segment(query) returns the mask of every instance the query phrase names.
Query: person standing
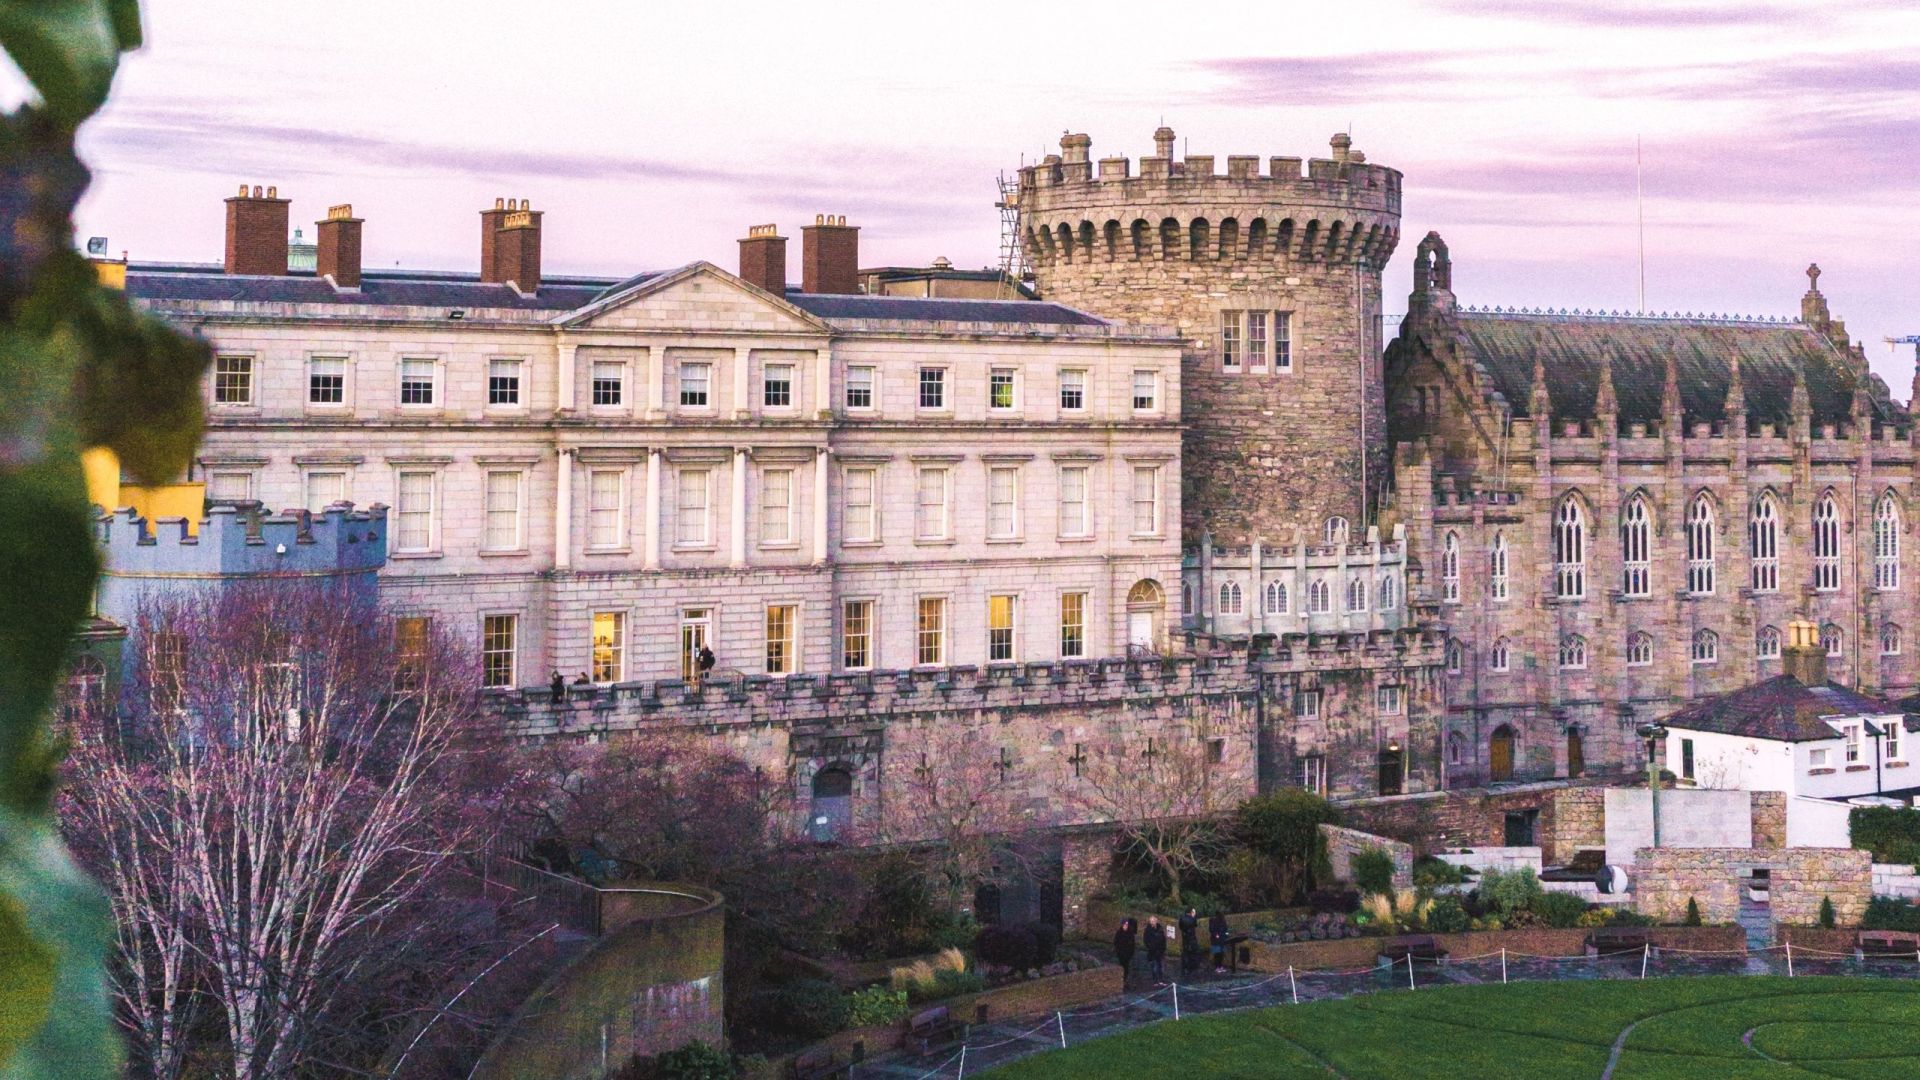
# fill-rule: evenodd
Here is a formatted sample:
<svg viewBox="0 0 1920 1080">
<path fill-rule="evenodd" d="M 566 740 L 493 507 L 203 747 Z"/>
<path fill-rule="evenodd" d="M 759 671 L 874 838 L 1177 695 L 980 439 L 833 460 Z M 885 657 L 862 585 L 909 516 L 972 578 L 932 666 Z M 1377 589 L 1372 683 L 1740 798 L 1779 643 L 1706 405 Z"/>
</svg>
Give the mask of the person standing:
<svg viewBox="0 0 1920 1080">
<path fill-rule="evenodd" d="M 1137 949 L 1137 939 L 1134 919 L 1124 917 L 1114 935 L 1113 942 L 1116 957 L 1123 971 L 1123 990 L 1130 985 L 1131 964 Z"/>
<path fill-rule="evenodd" d="M 567 687 L 564 677 L 556 668 L 552 674 L 550 686 L 551 704 L 561 704 L 567 701 Z"/>
<path fill-rule="evenodd" d="M 1158 916 L 1150 916 L 1146 926 L 1144 945 L 1150 968 L 1150 974 L 1156 986 L 1165 984 L 1164 960 L 1167 951 L 1170 929 L 1162 923 Z"/>
<path fill-rule="evenodd" d="M 1226 973 L 1226 957 L 1230 932 L 1227 920 L 1223 913 L 1217 911 L 1209 917 L 1208 924 L 1211 956 L 1216 974 Z"/>
<path fill-rule="evenodd" d="M 1200 967 L 1202 950 L 1198 938 L 1198 924 L 1197 909 L 1191 906 L 1178 918 L 1181 946 L 1181 958 L 1183 975 L 1190 978 Z"/>
<path fill-rule="evenodd" d="M 710 647 L 703 644 L 697 655 L 697 670 L 696 685 L 704 685 L 716 663 L 716 656 Z"/>
</svg>

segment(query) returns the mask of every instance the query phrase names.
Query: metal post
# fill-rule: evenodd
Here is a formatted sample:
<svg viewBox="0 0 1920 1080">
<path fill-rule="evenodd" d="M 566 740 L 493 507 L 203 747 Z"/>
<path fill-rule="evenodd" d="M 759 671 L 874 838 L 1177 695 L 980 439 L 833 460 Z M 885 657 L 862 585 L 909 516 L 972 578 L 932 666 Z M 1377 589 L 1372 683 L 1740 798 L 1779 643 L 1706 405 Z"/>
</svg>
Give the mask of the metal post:
<svg viewBox="0 0 1920 1080">
<path fill-rule="evenodd" d="M 1502 982 L 1504 986 L 1508 983 L 1507 962 L 1507 950 L 1502 947 L 1501 954 Z"/>
<path fill-rule="evenodd" d="M 1648 961 L 1650 957 L 1650 944 L 1643 944 L 1643 963 L 1641 975 L 1641 979 L 1645 980 Z"/>
<path fill-rule="evenodd" d="M 1409 976 L 1409 989 L 1416 989 L 1414 978 L 1414 959 L 1410 950 L 1407 955 L 1407 960 Z"/>
<path fill-rule="evenodd" d="M 958 1071 L 956 1075 L 956 1080 L 963 1080 L 965 1071 L 966 1053 L 966 1047 L 964 1043 L 960 1054 Z"/>
<path fill-rule="evenodd" d="M 1057 1011 L 1056 1015 L 1059 1026 L 1059 1031 L 1060 1043 L 1062 1050 L 1067 1048 L 1066 1034 L 1064 1027 L 1064 1017 L 1062 1012 Z"/>
<path fill-rule="evenodd" d="M 1174 1018 L 1177 1022 L 1180 1018 L 1180 1011 L 1178 991 L 1178 983 L 1172 984 L 1172 990 L 1174 1014 Z"/>
<path fill-rule="evenodd" d="M 1791 950 L 1791 942 L 1789 937 L 1785 947 L 1789 978 L 1794 977 L 1794 973 Z"/>
<path fill-rule="evenodd" d="M 1299 1001 L 1295 976 L 1293 967 L 1290 965 L 1288 969 L 1288 974 L 1292 997 L 1292 1003 L 1298 1005 Z M 1917 953 L 1917 957 L 1920 957 L 1920 953 Z"/>
</svg>

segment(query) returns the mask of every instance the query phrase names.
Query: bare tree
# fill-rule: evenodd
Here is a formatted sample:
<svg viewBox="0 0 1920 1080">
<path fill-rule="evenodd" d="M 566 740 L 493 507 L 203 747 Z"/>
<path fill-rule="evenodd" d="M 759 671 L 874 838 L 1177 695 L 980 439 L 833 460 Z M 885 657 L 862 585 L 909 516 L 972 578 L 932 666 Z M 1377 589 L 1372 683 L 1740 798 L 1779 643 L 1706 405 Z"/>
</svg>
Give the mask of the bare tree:
<svg viewBox="0 0 1920 1080">
<path fill-rule="evenodd" d="M 1218 816 L 1233 807 L 1242 795 L 1241 787 L 1218 778 L 1206 728 L 1168 728 L 1158 735 L 1116 740 L 1092 747 L 1077 765 L 1078 775 L 1065 778 L 1065 798 L 1085 819 L 1113 823 L 1121 838 L 1143 855 L 1162 879 L 1174 904 L 1180 903 L 1182 874 L 1211 869 L 1220 857 Z"/>
<path fill-rule="evenodd" d="M 917 757 L 909 750 L 911 764 L 896 765 L 884 799 L 885 816 L 873 831 L 879 842 L 917 846 L 944 886 L 946 909 L 956 914 L 965 904 L 967 886 L 996 881 L 1003 867 L 1022 860 L 1023 841 L 1035 828 L 1034 808 L 1022 805 L 1023 774 L 1007 750 L 998 748 L 977 729 L 932 724 L 912 733 L 919 740 Z"/>
<path fill-rule="evenodd" d="M 473 771 L 487 755 L 465 753 L 477 714 L 477 679 L 464 644 L 411 623 L 404 635 L 371 604 L 343 590 L 275 581 L 172 595 L 143 608 L 133 627 L 134 658 L 116 716 L 76 725 L 62 817 L 108 882 L 121 922 L 117 1001 L 142 1059 L 157 1077 L 179 1074 L 190 1003 L 203 997 L 219 1018 L 235 1078 L 280 1078 L 311 1070 L 326 1011 L 343 989 L 373 974 L 385 957 L 380 935 L 401 932 L 433 883 L 485 838 L 489 814 L 471 798 Z"/>
</svg>

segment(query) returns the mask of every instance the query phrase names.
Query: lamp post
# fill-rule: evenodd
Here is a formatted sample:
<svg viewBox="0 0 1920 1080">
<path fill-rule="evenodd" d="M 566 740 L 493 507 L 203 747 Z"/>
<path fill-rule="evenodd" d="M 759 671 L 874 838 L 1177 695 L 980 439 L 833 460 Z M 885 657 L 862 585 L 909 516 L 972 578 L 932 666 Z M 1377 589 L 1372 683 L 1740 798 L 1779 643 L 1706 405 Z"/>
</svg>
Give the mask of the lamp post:
<svg viewBox="0 0 1920 1080">
<path fill-rule="evenodd" d="M 1887 736 L 1885 725 L 1877 726 L 1871 721 L 1863 718 L 1862 723 L 1866 732 L 1874 741 L 1876 785 L 1875 795 L 1880 796 L 1883 791 L 1883 783 L 1881 767 L 1883 755 L 1882 740 Z"/>
<path fill-rule="evenodd" d="M 1667 731 L 1662 725 L 1651 723 L 1642 725 L 1638 729 L 1638 734 L 1647 741 L 1648 769 L 1652 817 L 1652 847 L 1657 848 L 1660 844 L 1660 826 L 1658 810 L 1660 784 L 1659 779 L 1659 768 L 1656 752 L 1658 741 L 1666 735 Z"/>
</svg>

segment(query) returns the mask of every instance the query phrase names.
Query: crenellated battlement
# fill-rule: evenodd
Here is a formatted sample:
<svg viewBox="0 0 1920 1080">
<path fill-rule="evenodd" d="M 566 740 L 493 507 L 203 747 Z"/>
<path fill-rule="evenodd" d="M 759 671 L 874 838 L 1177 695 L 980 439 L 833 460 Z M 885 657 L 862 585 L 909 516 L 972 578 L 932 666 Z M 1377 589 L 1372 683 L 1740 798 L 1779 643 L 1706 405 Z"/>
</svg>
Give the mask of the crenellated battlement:
<svg viewBox="0 0 1920 1080">
<path fill-rule="evenodd" d="M 96 535 L 109 578 L 229 578 L 278 575 L 305 576 L 371 575 L 385 564 L 387 548 L 386 507 L 377 503 L 361 511 L 341 502 L 318 514 L 296 509 L 276 514 L 224 505 L 211 507 L 193 535 L 185 518 L 161 518 L 150 522 L 127 507 L 102 516 L 96 521 Z"/>
<path fill-rule="evenodd" d="M 1139 159 L 1138 174 L 1125 156 L 1091 160 L 1091 137 L 1074 133 L 1061 138 L 1061 153 L 1020 169 L 1017 202 L 1027 254 L 1037 264 L 1152 260 L 1360 264 L 1379 269 L 1390 258 L 1399 238 L 1402 176 L 1397 170 L 1367 163 L 1345 134 L 1333 136 L 1331 158 L 1269 157 L 1264 173 L 1258 155 L 1229 155 L 1220 174 L 1211 154 L 1173 159 L 1173 131 L 1163 127 L 1155 135 L 1157 154 Z"/>
</svg>

